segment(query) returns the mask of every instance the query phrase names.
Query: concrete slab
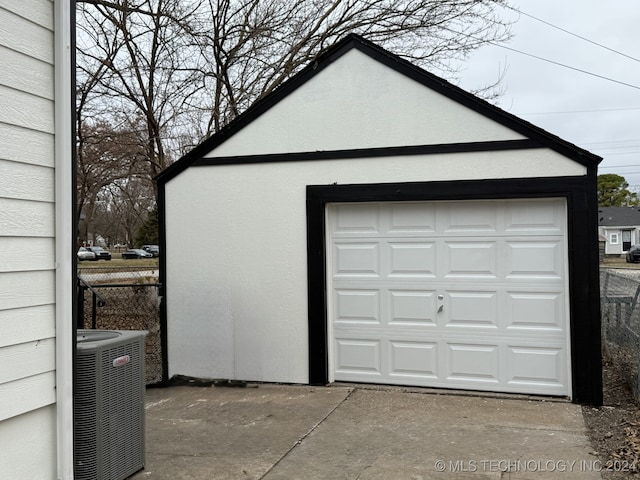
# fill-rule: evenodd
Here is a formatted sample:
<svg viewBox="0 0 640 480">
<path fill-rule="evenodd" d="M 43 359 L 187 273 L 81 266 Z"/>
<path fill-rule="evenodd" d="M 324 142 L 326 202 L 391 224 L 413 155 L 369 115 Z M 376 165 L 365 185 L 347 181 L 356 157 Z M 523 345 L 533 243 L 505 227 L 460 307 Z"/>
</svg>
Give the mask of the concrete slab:
<svg viewBox="0 0 640 480">
<path fill-rule="evenodd" d="M 580 407 L 569 403 L 536 399 L 434 394 L 428 390 L 406 391 L 394 388 L 367 389 L 354 386 L 319 387 L 260 384 L 244 388 L 196 387 L 174 387 L 148 390 L 146 402 L 147 424 L 146 466 L 133 479 L 309 479 L 493 479 L 600 479 L 598 459 L 592 456 Z"/>
</svg>

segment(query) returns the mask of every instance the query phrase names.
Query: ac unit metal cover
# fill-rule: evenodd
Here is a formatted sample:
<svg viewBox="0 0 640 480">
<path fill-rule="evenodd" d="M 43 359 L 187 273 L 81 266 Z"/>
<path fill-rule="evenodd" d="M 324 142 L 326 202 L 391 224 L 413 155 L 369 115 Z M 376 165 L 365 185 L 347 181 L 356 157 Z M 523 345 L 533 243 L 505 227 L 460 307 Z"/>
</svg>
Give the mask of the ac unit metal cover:
<svg viewBox="0 0 640 480">
<path fill-rule="evenodd" d="M 77 337 L 76 382 L 74 390 L 74 416 L 75 480 L 123 480 L 145 467 L 145 412 L 144 408 L 145 376 L 144 359 L 145 331 L 99 330 L 78 330 Z"/>
</svg>

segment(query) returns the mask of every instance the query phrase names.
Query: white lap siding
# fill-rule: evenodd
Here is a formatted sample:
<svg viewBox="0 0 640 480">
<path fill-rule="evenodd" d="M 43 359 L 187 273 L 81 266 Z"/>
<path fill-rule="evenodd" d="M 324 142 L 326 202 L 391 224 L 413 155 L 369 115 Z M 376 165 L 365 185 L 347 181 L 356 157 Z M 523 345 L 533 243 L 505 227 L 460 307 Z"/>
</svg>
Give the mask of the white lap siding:
<svg viewBox="0 0 640 480">
<path fill-rule="evenodd" d="M 56 290 L 55 249 L 56 224 L 55 203 L 54 32 L 54 2 L 44 0 L 25 2 L 15 0 L 0 3 L 0 144 L 0 449 L 3 453 L 2 476 L 8 478 L 54 478 L 56 474 L 56 331 L 55 296 Z"/>
</svg>

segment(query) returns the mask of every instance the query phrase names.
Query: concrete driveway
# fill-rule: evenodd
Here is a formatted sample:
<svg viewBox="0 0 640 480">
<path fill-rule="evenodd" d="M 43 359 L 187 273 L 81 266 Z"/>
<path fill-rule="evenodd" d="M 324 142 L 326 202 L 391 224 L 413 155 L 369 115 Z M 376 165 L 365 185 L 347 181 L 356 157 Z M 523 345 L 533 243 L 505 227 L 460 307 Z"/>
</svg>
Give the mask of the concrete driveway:
<svg viewBox="0 0 640 480">
<path fill-rule="evenodd" d="M 444 394 L 430 390 L 344 386 L 318 387 L 264 384 L 249 385 L 245 388 L 183 386 L 148 390 L 146 401 L 146 468 L 132 477 L 136 480 L 149 479 L 414 479 L 600 479 L 600 464 L 590 447 L 580 406 L 561 401 L 538 399 Z"/>
</svg>

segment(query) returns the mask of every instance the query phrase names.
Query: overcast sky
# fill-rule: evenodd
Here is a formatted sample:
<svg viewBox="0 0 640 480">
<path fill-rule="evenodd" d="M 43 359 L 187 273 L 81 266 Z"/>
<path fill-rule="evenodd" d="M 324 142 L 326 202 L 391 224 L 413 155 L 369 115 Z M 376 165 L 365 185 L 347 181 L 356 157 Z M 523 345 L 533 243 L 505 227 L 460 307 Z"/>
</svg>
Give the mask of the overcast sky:
<svg viewBox="0 0 640 480">
<path fill-rule="evenodd" d="M 460 85 L 469 91 L 495 82 L 501 71 L 505 70 L 501 86 L 503 93 L 498 102 L 498 106 L 560 137 L 604 158 L 599 167 L 599 173 L 616 173 L 625 177 L 634 190 L 640 188 L 640 0 L 521 0 L 511 4 L 524 13 L 614 50 L 614 52 L 575 37 L 530 17 L 506 10 L 503 17 L 515 20 L 512 30 L 514 36 L 506 47 L 604 77 L 611 80 L 596 77 L 496 46 L 483 47 L 465 65 L 460 73 Z"/>
</svg>

